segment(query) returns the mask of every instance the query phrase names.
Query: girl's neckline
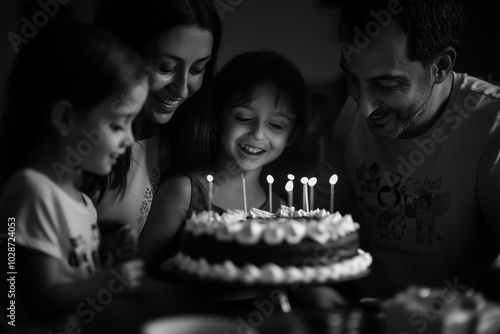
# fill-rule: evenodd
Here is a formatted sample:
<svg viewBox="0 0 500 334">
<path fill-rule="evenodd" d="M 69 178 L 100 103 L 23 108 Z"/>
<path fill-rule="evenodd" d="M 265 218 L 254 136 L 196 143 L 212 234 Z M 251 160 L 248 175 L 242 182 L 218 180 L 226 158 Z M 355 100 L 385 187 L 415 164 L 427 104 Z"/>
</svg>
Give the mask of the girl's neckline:
<svg viewBox="0 0 500 334">
<path fill-rule="evenodd" d="M 65 196 L 67 200 L 81 207 L 88 207 L 90 203 L 83 193 L 79 191 L 79 190 L 75 188 L 78 194 L 80 195 L 81 201 L 78 200 L 72 196 L 66 191 L 62 187 L 49 177 L 43 173 L 33 168 L 27 168 L 25 169 L 26 173 L 35 175 L 35 177 L 41 178 L 45 179 L 48 183 L 52 184 L 57 190 L 57 192 L 61 193 L 64 198 Z"/>
</svg>

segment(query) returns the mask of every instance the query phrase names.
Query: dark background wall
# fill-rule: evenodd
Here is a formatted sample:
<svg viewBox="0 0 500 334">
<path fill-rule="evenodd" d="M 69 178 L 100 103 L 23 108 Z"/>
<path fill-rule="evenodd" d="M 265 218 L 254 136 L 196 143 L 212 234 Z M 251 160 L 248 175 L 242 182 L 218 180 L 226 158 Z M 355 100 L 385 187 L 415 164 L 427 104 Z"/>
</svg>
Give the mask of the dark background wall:
<svg viewBox="0 0 500 334">
<path fill-rule="evenodd" d="M 499 26 L 500 20 L 500 2 L 496 1 L 476 0 L 466 0 L 466 24 L 464 36 L 455 67 L 455 70 L 459 72 L 465 72 L 493 83 L 500 86 L 500 30 Z"/>
<path fill-rule="evenodd" d="M 318 0 L 217 0 L 219 11 L 223 19 L 224 28 L 223 45 L 220 60 L 220 66 L 231 57 L 243 51 L 270 48 L 286 55 L 299 66 L 308 82 L 315 85 L 320 85 L 331 81 L 339 76 L 336 25 L 338 18 L 338 8 L 334 6 L 325 6 Z M 34 16 L 41 18 L 38 13 L 44 10 L 40 3 L 58 3 L 57 0 L 0 0 L 0 33 L 2 37 L 0 41 L 0 91 L 3 97 L 6 77 L 16 54 L 8 35 L 12 33 L 22 36 L 22 29 L 26 18 L 31 24 L 35 21 Z M 65 16 L 78 20 L 90 22 L 93 18 L 95 6 L 98 0 L 58 0 L 65 4 L 59 4 L 58 12 L 48 19 L 48 24 Z"/>
</svg>

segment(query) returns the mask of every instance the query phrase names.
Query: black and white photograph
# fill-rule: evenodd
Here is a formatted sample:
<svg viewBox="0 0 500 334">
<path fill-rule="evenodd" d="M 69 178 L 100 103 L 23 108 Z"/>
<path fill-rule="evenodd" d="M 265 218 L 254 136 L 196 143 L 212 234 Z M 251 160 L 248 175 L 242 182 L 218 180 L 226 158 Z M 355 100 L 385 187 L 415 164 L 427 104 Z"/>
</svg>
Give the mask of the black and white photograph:
<svg viewBox="0 0 500 334">
<path fill-rule="evenodd" d="M 2 257 L 0 333 L 18 334 L 500 334 L 500 28 L 500 3 L 480 0 L 0 0 L 0 244 Z"/>
</svg>

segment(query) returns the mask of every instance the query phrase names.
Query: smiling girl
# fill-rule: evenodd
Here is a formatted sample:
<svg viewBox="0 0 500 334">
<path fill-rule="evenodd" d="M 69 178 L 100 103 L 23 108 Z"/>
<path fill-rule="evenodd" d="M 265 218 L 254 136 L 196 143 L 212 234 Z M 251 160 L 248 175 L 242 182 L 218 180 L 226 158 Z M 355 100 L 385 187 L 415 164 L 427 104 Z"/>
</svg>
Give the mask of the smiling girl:
<svg viewBox="0 0 500 334">
<path fill-rule="evenodd" d="M 218 141 L 211 164 L 193 173 L 180 173 L 166 180 L 159 188 L 152 205 L 148 221 L 139 241 L 139 256 L 144 259 L 148 273 L 158 273 L 161 261 L 165 260 L 169 254 L 175 254 L 179 247 L 176 236 L 181 229 L 186 218 L 194 211 L 206 210 L 208 206 L 206 174 L 226 176 L 222 178 L 214 177 L 215 188 L 212 207 L 219 212 L 228 209 L 244 209 L 241 173 L 245 175 L 248 208 L 254 207 L 269 210 L 267 193 L 259 182 L 259 177 L 263 167 L 278 158 L 286 147 L 292 143 L 303 127 L 307 105 L 306 84 L 298 69 L 283 57 L 271 51 L 257 51 L 242 54 L 229 61 L 217 75 L 215 87 L 215 131 Z M 275 199 L 273 211 L 277 209 L 280 203 Z M 279 195 L 272 195 L 277 199 Z"/>
</svg>

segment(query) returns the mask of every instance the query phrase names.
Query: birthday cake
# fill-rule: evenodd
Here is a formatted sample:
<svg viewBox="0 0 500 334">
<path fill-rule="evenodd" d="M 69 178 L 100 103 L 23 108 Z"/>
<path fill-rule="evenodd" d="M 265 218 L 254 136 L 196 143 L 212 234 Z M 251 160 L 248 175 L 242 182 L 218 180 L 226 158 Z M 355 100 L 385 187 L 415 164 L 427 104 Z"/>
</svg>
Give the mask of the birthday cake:
<svg viewBox="0 0 500 334">
<path fill-rule="evenodd" d="M 331 214 L 325 210 L 303 211 L 295 211 L 293 207 L 282 206 L 277 212 L 273 213 L 252 208 L 247 216 L 242 210 L 229 210 L 222 215 L 206 211 L 195 213 L 187 220 L 181 236 L 181 250 L 172 258 L 167 261 L 165 268 L 196 277 L 221 281 L 239 282 L 247 284 L 285 284 L 339 281 L 360 275 L 366 272 L 372 261 L 370 254 L 359 249 L 358 224 L 353 221 L 350 215 Z"/>
</svg>

